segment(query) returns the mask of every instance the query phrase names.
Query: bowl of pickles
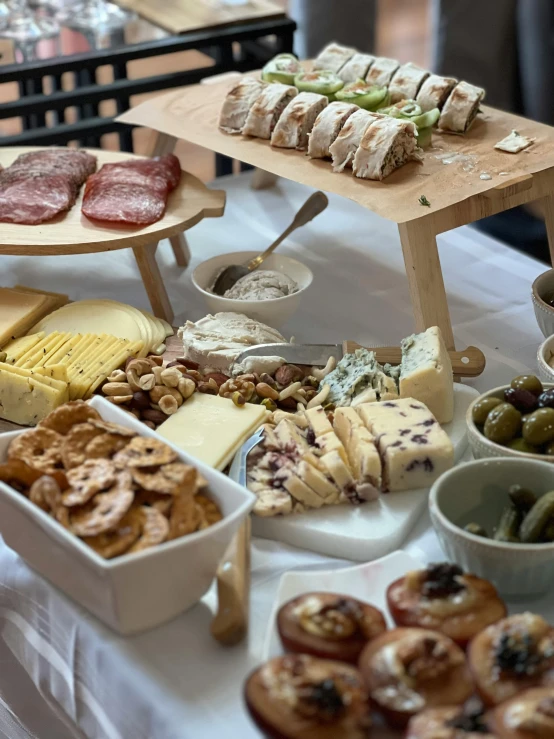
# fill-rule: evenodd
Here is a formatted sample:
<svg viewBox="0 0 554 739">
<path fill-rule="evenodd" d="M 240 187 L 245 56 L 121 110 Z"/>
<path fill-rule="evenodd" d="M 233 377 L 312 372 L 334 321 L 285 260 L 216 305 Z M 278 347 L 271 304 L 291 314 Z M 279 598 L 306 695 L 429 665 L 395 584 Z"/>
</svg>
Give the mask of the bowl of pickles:
<svg viewBox="0 0 554 739">
<path fill-rule="evenodd" d="M 514 378 L 509 385 L 495 388 L 480 396 L 469 406 L 466 417 L 469 443 L 475 458 L 512 457 L 523 459 L 537 459 L 554 463 L 554 383 L 544 383 L 535 375 L 521 375 Z"/>
<path fill-rule="evenodd" d="M 545 461 L 499 458 L 477 460 L 454 468 L 440 477 L 432 486 L 429 503 L 431 519 L 443 550 L 448 557 L 466 570 L 491 581 L 504 596 L 529 598 L 540 596 L 550 589 L 554 576 L 554 466 Z"/>
</svg>

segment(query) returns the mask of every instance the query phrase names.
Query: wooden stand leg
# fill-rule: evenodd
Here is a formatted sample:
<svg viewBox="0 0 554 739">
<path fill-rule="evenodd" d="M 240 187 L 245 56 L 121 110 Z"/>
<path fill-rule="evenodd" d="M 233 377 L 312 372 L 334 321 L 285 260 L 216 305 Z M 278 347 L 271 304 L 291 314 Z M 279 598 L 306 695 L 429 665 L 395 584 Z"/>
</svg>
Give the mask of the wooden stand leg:
<svg viewBox="0 0 554 739">
<path fill-rule="evenodd" d="M 154 157 L 167 155 L 165 154 L 173 153 L 177 142 L 176 138 L 167 134 L 156 132 L 152 142 L 151 149 L 149 156 Z"/>
<path fill-rule="evenodd" d="M 541 201 L 548 239 L 552 265 L 554 266 L 554 193 L 543 198 Z"/>
<path fill-rule="evenodd" d="M 423 220 L 399 225 L 399 230 L 417 331 L 423 331 L 432 326 L 439 326 L 448 349 L 455 350 L 452 328 L 439 257 L 436 239 L 436 235 L 428 224 Z"/>
<path fill-rule="evenodd" d="M 182 232 L 169 239 L 178 266 L 185 268 L 187 267 L 190 261 L 190 252 L 186 238 L 184 233 Z"/>
<path fill-rule="evenodd" d="M 171 324 L 173 322 L 174 314 L 169 299 L 155 256 L 157 244 L 153 244 L 145 247 L 133 247 L 134 254 L 152 309 L 154 315 L 167 321 Z"/>
<path fill-rule="evenodd" d="M 256 190 L 268 189 L 275 186 L 279 178 L 274 174 L 258 168 L 256 168 L 253 173 L 250 185 L 251 189 Z"/>
</svg>

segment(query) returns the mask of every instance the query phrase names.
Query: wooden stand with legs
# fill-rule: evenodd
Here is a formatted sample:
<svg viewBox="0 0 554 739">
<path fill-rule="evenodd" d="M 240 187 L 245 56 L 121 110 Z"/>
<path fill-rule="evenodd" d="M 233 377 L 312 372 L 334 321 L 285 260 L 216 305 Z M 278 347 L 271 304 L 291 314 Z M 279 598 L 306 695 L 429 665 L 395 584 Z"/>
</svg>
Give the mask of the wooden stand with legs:
<svg viewBox="0 0 554 739">
<path fill-rule="evenodd" d="M 194 176 L 183 172 L 180 184 L 170 195 L 166 213 L 159 222 L 143 228 L 128 227 L 121 225 L 100 225 L 92 222 L 81 214 L 82 193 L 71 210 L 63 216 L 36 227 L 22 226 L 18 224 L 2 224 L 0 235 L 0 259 L 2 254 L 25 256 L 67 255 L 111 251 L 126 248 L 132 248 L 154 315 L 172 323 L 173 312 L 156 257 L 157 244 L 164 238 L 169 238 L 178 266 L 187 267 L 190 253 L 183 233 L 206 217 L 219 217 L 223 215 L 225 204 L 225 192 L 216 190 L 210 190 Z M 100 168 L 104 163 L 120 161 L 132 158 L 129 154 L 100 150 L 94 151 Z M 6 148 L 0 149 L 0 166 L 7 167 L 21 154 L 33 148 Z"/>
</svg>

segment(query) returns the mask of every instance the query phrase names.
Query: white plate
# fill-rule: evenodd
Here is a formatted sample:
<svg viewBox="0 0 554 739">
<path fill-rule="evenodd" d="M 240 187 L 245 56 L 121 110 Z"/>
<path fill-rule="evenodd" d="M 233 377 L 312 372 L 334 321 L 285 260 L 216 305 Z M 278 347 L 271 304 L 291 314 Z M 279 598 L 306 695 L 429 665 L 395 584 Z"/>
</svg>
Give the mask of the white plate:
<svg viewBox="0 0 554 739">
<path fill-rule="evenodd" d="M 253 535 L 278 541 L 329 556 L 357 561 L 374 560 L 399 548 L 427 505 L 428 489 L 382 494 L 377 501 L 358 506 L 343 505 L 324 508 L 286 517 L 263 518 L 252 516 Z M 443 426 L 454 446 L 456 463 L 460 460 L 467 447 L 465 412 L 470 404 L 479 394 L 476 389 L 456 383 L 454 418 L 452 422 Z"/>
<path fill-rule="evenodd" d="M 389 627 L 394 625 L 388 613 L 386 605 L 386 590 L 393 581 L 405 575 L 408 571 L 421 568 L 422 564 L 403 551 L 397 551 L 373 562 L 348 568 L 322 571 L 316 570 L 291 572 L 284 574 L 281 578 L 264 645 L 263 656 L 264 661 L 283 654 L 283 650 L 280 642 L 276 625 L 278 611 L 283 604 L 306 592 L 331 592 L 350 596 L 370 603 L 384 613 Z"/>
</svg>

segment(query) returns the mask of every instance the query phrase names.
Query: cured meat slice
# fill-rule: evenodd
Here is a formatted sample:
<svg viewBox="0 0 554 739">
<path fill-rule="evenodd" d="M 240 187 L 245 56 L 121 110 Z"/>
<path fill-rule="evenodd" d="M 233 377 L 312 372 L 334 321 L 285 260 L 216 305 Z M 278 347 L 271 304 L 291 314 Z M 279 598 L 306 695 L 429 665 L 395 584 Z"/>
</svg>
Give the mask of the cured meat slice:
<svg viewBox="0 0 554 739">
<path fill-rule="evenodd" d="M 88 176 L 95 172 L 97 164 L 97 158 L 85 152 L 78 150 L 61 150 L 53 149 L 49 150 L 35 151 L 20 155 L 9 168 L 29 168 L 47 173 L 64 174 L 73 175 L 79 182 L 79 187 Z"/>
<path fill-rule="evenodd" d="M 30 173 L 26 176 L 13 176 L 3 177 L 9 170 L 4 170 L 0 176 L 0 222 L 16 223 L 34 225 L 50 220 L 59 214 L 69 210 L 75 201 L 76 190 L 72 183 L 65 177 L 61 175 L 41 175 L 37 176 Z"/>
<path fill-rule="evenodd" d="M 142 185 L 119 183 L 110 184 L 102 181 L 97 184 L 93 182 L 86 187 L 82 209 L 84 215 L 94 220 L 124 223 L 135 225 L 147 225 L 157 221 L 164 215 L 167 198 L 159 192 L 154 191 Z"/>
<path fill-rule="evenodd" d="M 82 211 L 85 216 L 94 220 L 123 223 L 140 226 L 151 224 L 160 219 L 164 214 L 169 193 L 176 187 L 180 179 L 181 173 L 179 160 L 171 154 L 153 159 L 132 160 L 104 165 L 98 173 L 89 178 L 84 194 Z"/>
</svg>

